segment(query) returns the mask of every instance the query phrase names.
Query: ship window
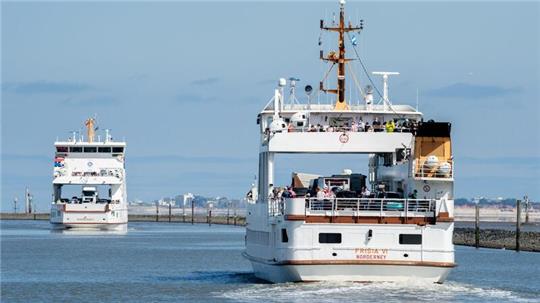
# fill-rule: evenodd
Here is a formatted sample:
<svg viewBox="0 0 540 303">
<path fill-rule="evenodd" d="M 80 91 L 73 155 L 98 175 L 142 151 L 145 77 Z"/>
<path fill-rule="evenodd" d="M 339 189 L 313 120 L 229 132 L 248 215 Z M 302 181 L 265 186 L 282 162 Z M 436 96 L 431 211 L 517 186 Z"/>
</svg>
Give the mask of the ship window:
<svg viewBox="0 0 540 303">
<path fill-rule="evenodd" d="M 56 150 L 58 151 L 56 152 L 68 152 L 68 147 L 66 146 L 57 146 Z"/>
<path fill-rule="evenodd" d="M 93 153 L 97 152 L 97 148 L 95 147 L 84 147 L 84 152 L 87 153 Z"/>
<path fill-rule="evenodd" d="M 103 153 L 110 153 L 111 151 L 111 147 L 98 147 L 98 152 Z"/>
<path fill-rule="evenodd" d="M 82 152 L 82 147 L 70 147 L 70 152 Z"/>
<path fill-rule="evenodd" d="M 124 149 L 122 148 L 124 147 L 113 147 L 112 149 L 113 153 L 122 153 Z"/>
<path fill-rule="evenodd" d="M 391 153 L 385 153 L 383 157 L 384 157 L 384 166 L 392 166 L 393 164 L 393 154 Z"/>
<path fill-rule="evenodd" d="M 281 229 L 281 239 L 283 243 L 287 243 L 288 242 L 288 238 L 287 231 L 286 229 Z"/>
<path fill-rule="evenodd" d="M 341 233 L 319 233 L 319 243 L 331 243 L 329 244 L 341 243 L 342 241 L 342 237 Z"/>
<path fill-rule="evenodd" d="M 422 235 L 418 234 L 400 234 L 399 237 L 399 244 L 410 245 L 418 245 L 422 244 Z"/>
</svg>

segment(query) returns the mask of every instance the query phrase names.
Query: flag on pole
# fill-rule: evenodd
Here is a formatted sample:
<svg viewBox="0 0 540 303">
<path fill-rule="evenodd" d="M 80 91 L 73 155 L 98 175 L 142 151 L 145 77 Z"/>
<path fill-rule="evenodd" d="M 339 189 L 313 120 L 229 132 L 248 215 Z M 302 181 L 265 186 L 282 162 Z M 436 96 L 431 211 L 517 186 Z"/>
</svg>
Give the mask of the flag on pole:
<svg viewBox="0 0 540 303">
<path fill-rule="evenodd" d="M 355 35 L 354 34 L 351 38 L 351 42 L 353 46 L 356 46 L 357 44 L 357 39 Z"/>
</svg>

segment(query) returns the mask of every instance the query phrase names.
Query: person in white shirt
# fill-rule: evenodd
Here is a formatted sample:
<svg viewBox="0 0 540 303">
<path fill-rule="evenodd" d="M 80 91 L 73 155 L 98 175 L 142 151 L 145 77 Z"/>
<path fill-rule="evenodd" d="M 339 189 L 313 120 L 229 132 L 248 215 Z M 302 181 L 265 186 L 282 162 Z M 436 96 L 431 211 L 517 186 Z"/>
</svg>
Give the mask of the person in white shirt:
<svg viewBox="0 0 540 303">
<path fill-rule="evenodd" d="M 358 125 L 357 127 L 359 132 L 364 132 L 365 128 L 365 124 L 362 119 L 361 117 L 360 120 L 357 124 Z"/>
<path fill-rule="evenodd" d="M 320 187 L 317 187 L 317 199 L 320 200 L 324 200 L 325 196 L 325 192 L 323 190 L 322 191 Z"/>
<path fill-rule="evenodd" d="M 361 192 L 362 197 L 366 198 L 370 196 L 371 193 L 370 192 L 366 187 L 363 187 L 362 194 Z"/>
</svg>

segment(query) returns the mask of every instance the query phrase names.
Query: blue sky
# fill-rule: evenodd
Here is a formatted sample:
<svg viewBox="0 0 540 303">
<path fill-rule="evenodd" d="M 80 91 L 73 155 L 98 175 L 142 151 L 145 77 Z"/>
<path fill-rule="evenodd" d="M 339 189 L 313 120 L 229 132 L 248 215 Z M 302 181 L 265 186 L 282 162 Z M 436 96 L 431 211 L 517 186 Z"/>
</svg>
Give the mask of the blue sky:
<svg viewBox="0 0 540 303">
<path fill-rule="evenodd" d="M 40 210 L 46 211 L 51 191 L 53 143 L 57 137 L 67 137 L 69 131 L 81 129 L 84 118 L 97 114 L 100 128 L 111 128 L 114 136 L 128 140 L 128 198 L 148 200 L 189 191 L 207 195 L 243 196 L 256 173 L 258 144 L 257 114 L 271 96 L 277 78 L 295 76 L 316 87 L 325 70 L 318 58 L 319 20 L 337 10 L 336 1 L 323 2 L 97 2 L 67 3 L 2 2 L 1 192 L 1 209 L 10 209 L 15 195 L 22 199 L 25 185 L 30 186 Z M 486 196 L 520 197 L 525 194 L 540 200 L 540 90 L 540 4 L 536 2 L 348 2 L 347 7 L 351 20 L 365 19 L 365 29 L 360 36 L 360 53 L 369 70 L 399 71 L 401 75 L 391 79 L 391 97 L 394 103 L 415 104 L 416 90 L 420 91 L 420 109 L 426 117 L 453 122 L 453 145 L 456 162 L 456 195 L 460 197 Z M 287 182 L 291 170 L 333 172 L 348 167 L 359 170 L 366 170 L 365 157 L 322 157 L 313 161 L 303 161 L 296 156 L 279 157 L 278 179 Z M 327 48 L 334 38 L 327 33 L 323 38 Z"/>
</svg>

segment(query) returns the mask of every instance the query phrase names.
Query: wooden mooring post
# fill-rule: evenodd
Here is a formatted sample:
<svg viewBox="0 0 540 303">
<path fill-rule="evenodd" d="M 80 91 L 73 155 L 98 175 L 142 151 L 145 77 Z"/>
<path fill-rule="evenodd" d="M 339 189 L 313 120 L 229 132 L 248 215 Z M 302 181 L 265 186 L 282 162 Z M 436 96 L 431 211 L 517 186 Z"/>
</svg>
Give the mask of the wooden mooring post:
<svg viewBox="0 0 540 303">
<path fill-rule="evenodd" d="M 516 200 L 516 211 L 517 215 L 516 220 L 516 244 L 515 248 L 516 252 L 519 252 L 520 250 L 520 239 L 521 211 L 521 200 Z"/>
<path fill-rule="evenodd" d="M 169 223 L 171 222 L 172 210 L 172 206 L 171 202 L 169 202 L 169 206 L 168 219 Z"/>
<path fill-rule="evenodd" d="M 182 207 L 182 211 L 183 223 L 185 223 L 186 216 L 185 211 L 185 201 L 184 199 Z"/>
<path fill-rule="evenodd" d="M 226 221 L 227 223 L 225 224 L 229 225 L 230 213 L 230 206 L 231 202 L 227 203 L 227 217 Z"/>
<path fill-rule="evenodd" d="M 234 222 L 233 220 L 235 227 L 237 224 L 237 214 L 236 203 L 234 203 L 233 208 Z"/>
<path fill-rule="evenodd" d="M 159 204 L 160 203 L 156 202 L 156 222 L 160 221 L 159 220 Z"/>
<path fill-rule="evenodd" d="M 208 214 L 208 223 L 210 227 L 212 224 L 212 211 L 213 210 L 209 209 Z"/>
<path fill-rule="evenodd" d="M 525 224 L 529 224 L 529 201 L 528 196 L 526 196 L 524 197 L 525 207 Z"/>
<path fill-rule="evenodd" d="M 478 249 L 480 245 L 479 246 L 480 238 L 480 232 L 479 223 L 480 219 L 479 210 L 479 205 L 480 204 L 476 203 L 475 208 L 475 247 Z"/>
<path fill-rule="evenodd" d="M 194 200 L 192 200 L 191 203 L 191 223 L 193 226 L 194 222 Z"/>
</svg>

